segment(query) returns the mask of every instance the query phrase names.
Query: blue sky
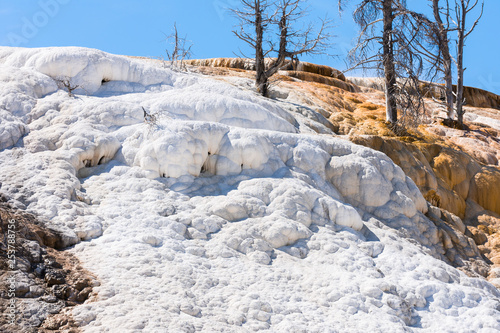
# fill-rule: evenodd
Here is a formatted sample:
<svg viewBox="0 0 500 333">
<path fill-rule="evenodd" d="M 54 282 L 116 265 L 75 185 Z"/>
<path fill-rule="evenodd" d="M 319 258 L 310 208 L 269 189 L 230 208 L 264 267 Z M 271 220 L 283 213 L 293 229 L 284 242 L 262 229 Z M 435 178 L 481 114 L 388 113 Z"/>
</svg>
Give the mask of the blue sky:
<svg viewBox="0 0 500 333">
<path fill-rule="evenodd" d="M 154 57 L 163 57 L 166 45 L 164 41 L 165 34 L 170 34 L 175 21 L 180 32 L 193 42 L 193 58 L 232 57 L 239 48 L 245 46 L 231 32 L 236 22 L 226 9 L 238 4 L 238 0 L 94 0 L 0 0 L 0 45 L 30 47 L 63 46 L 82 46 L 100 49 L 110 53 Z M 485 0 L 485 13 L 476 30 L 468 39 L 465 59 L 466 73 L 466 84 L 495 92 L 500 95 L 500 69 L 497 63 L 500 46 L 498 35 L 500 31 L 500 0 Z M 332 53 L 339 56 L 333 59 L 324 56 L 304 57 L 301 60 L 324 64 L 343 70 L 346 68 L 344 57 L 352 45 L 357 29 L 353 22 L 349 8 L 339 17 L 335 0 L 309 0 L 310 16 L 313 21 L 328 14 L 334 20 Z M 428 2 L 423 0 L 407 0 L 415 10 L 426 11 Z"/>
</svg>

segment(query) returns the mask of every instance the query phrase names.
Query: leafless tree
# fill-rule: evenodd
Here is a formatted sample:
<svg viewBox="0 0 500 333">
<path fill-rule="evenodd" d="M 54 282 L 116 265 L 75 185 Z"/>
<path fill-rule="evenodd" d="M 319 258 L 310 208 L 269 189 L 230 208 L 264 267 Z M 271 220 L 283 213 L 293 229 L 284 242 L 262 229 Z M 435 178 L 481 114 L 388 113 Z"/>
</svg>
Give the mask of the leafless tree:
<svg viewBox="0 0 500 333">
<path fill-rule="evenodd" d="M 258 92 L 264 96 L 268 96 L 269 79 L 285 65 L 287 58 L 295 59 L 302 54 L 313 54 L 324 53 L 330 36 L 327 32 L 329 23 L 326 19 L 321 21 L 319 29 L 315 30 L 315 26 L 311 24 L 299 29 L 295 28 L 304 19 L 306 12 L 302 7 L 304 0 L 277 0 L 273 1 L 263 0 L 241 0 L 240 8 L 231 10 L 239 21 L 238 27 L 233 32 L 237 37 L 249 45 L 254 52 L 256 75 L 255 85 Z M 276 57 L 271 61 L 265 61 L 267 57 Z"/>
<path fill-rule="evenodd" d="M 432 5 L 434 20 L 434 28 L 435 34 L 434 42 L 437 46 L 438 54 L 435 61 L 436 67 L 442 71 L 445 85 L 445 89 L 447 117 L 451 120 L 453 117 L 453 101 L 454 103 L 453 92 L 452 65 L 452 58 L 449 46 L 450 41 L 448 35 L 450 28 L 450 14 L 449 1 L 445 0 L 447 5 L 444 8 L 440 6 L 440 0 L 432 0 Z M 445 21 L 443 21 L 442 16 L 444 12 Z"/>
<path fill-rule="evenodd" d="M 468 14 L 478 5 L 478 0 L 476 0 L 473 4 L 471 0 L 454 0 L 454 7 L 450 7 L 450 0 L 429 0 L 432 4 L 433 14 L 434 20 L 429 19 L 423 15 L 413 12 L 408 12 L 425 27 L 427 34 L 426 46 L 418 43 L 415 48 L 416 52 L 421 52 L 431 64 L 430 69 L 436 69 L 442 73 L 445 84 L 446 106 L 448 119 L 453 119 L 456 111 L 458 123 L 463 126 L 463 105 L 465 102 L 463 98 L 464 71 L 463 64 L 463 55 L 465 44 L 465 40 L 477 25 L 479 20 L 482 16 L 484 3 L 481 6 L 481 13 L 474 23 L 471 29 L 467 30 L 465 22 Z M 453 85 L 452 64 L 454 59 L 450 50 L 450 45 L 453 41 L 449 36 L 450 32 L 457 32 L 456 47 L 457 84 L 456 93 L 453 90 Z"/>
<path fill-rule="evenodd" d="M 394 21 L 393 0 L 384 0 L 382 3 L 383 29 L 382 41 L 383 53 L 382 61 L 383 63 L 386 86 L 386 104 L 387 108 L 386 117 L 389 122 L 394 123 L 397 121 L 397 106 L 396 102 L 397 86 L 397 76 L 395 67 L 394 40 L 393 36 L 394 30 Z M 358 24 L 360 23 L 364 24 L 364 20 L 360 19 L 364 13 L 357 10 L 358 19 L 356 20 Z"/>
<path fill-rule="evenodd" d="M 406 0 L 363 0 L 357 6 L 353 15 L 355 22 L 360 26 L 360 32 L 356 45 L 349 55 L 352 68 L 375 69 L 383 73 L 385 84 L 386 106 L 386 120 L 394 125 L 398 120 L 398 109 L 401 110 L 402 118 L 418 122 L 424 106 L 423 97 L 419 88 L 420 82 L 419 78 L 424 68 L 421 54 L 414 52 L 412 45 L 424 37 L 419 26 L 421 22 L 410 20 L 411 16 L 407 15 Z M 339 1 L 339 7 L 341 8 L 348 1 Z"/>
<path fill-rule="evenodd" d="M 470 29 L 467 29 L 466 22 L 468 14 L 478 6 L 480 0 L 455 0 L 455 17 L 453 21 L 457 31 L 457 57 L 456 61 L 457 71 L 457 81 L 456 104 L 457 121 L 463 126 L 463 119 L 464 111 L 463 106 L 465 101 L 463 97 L 464 85 L 464 73 L 465 69 L 463 65 L 465 41 L 477 26 L 479 21 L 482 16 L 484 8 L 484 1 L 481 5 L 481 11 L 477 19 L 475 20 Z"/>
<path fill-rule="evenodd" d="M 74 97 L 73 91 L 80 87 L 79 85 L 75 85 L 71 83 L 71 78 L 67 76 L 59 76 L 55 78 L 55 80 L 59 88 L 67 91 L 69 97 Z"/>
<path fill-rule="evenodd" d="M 428 61 L 429 75 L 433 81 L 440 75 L 445 83 L 444 88 L 445 92 L 447 116 L 451 120 L 453 116 L 453 106 L 454 102 L 453 93 L 452 66 L 452 58 L 449 46 L 450 40 L 448 36 L 450 30 L 450 9 L 448 4 L 449 0 L 445 0 L 446 6 L 442 7 L 439 0 L 430 0 L 433 13 L 433 19 L 428 18 L 423 14 L 408 10 L 406 15 L 410 15 L 425 32 L 425 37 L 423 41 L 418 40 L 413 45 L 414 51 L 420 53 Z"/>
<path fill-rule="evenodd" d="M 170 46 L 166 49 L 167 59 L 170 63 L 170 68 L 178 70 L 184 70 L 185 68 L 184 60 L 189 59 L 191 53 L 192 43 L 189 42 L 186 37 L 180 37 L 175 22 L 172 34 L 166 36 L 166 41 Z"/>
</svg>

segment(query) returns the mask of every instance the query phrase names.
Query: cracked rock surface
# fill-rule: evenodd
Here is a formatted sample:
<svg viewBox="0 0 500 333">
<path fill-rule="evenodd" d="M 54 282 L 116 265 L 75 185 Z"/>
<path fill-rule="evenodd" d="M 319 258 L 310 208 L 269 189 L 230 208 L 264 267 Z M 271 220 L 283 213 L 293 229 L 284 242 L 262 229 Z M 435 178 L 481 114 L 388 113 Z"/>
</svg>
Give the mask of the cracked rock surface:
<svg viewBox="0 0 500 333">
<path fill-rule="evenodd" d="M 71 254 L 56 247 L 62 236 L 55 231 L 48 229 L 35 216 L 13 208 L 4 202 L 0 202 L 0 219 L 1 229 L 0 256 L 0 308 L 3 314 L 10 314 L 12 307 L 15 311 L 15 320 L 11 323 L 11 317 L 5 315 L 0 318 L 0 332 L 79 332 L 69 311 L 75 305 L 84 303 L 90 297 L 93 287 L 99 283 L 86 271 L 79 265 L 79 261 Z M 14 231 L 14 243 L 9 242 L 9 229 Z M 15 263 L 8 260 L 12 250 L 15 250 Z M 15 297 L 8 290 L 14 290 Z"/>
</svg>

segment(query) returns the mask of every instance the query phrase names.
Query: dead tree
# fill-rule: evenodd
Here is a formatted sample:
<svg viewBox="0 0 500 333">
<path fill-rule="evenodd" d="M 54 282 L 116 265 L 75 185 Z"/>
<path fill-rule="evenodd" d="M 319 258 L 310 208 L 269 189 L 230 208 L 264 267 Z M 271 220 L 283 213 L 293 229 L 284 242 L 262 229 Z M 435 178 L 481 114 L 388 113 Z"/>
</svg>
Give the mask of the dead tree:
<svg viewBox="0 0 500 333">
<path fill-rule="evenodd" d="M 356 45 L 349 55 L 352 68 L 375 69 L 383 73 L 385 85 L 386 105 L 386 120 L 394 125 L 398 120 L 398 108 L 403 115 L 416 120 L 419 116 L 424 105 L 422 96 L 419 87 L 419 78 L 423 69 L 423 63 L 421 55 L 413 51 L 412 44 L 422 37 L 419 29 L 415 28 L 406 12 L 405 2 L 401 0 L 364 0 L 356 8 L 353 15 L 355 22 L 360 26 L 360 32 Z M 345 1 L 339 1 L 339 7 L 343 5 Z"/>
<path fill-rule="evenodd" d="M 233 29 L 233 33 L 240 39 L 248 44 L 255 52 L 256 88 L 264 97 L 267 93 L 267 85 L 264 85 L 268 81 L 264 78 L 265 72 L 265 58 L 273 49 L 264 52 L 264 34 L 271 24 L 272 17 L 269 17 L 268 11 L 270 6 L 267 0 L 241 0 L 242 9 L 233 9 L 232 12 L 240 20 L 239 31 Z M 248 32 L 250 31 L 253 26 L 254 32 Z"/>
<path fill-rule="evenodd" d="M 318 54 L 324 52 L 330 37 L 327 32 L 328 26 L 328 20 L 321 20 L 320 28 L 315 32 L 312 24 L 298 30 L 293 27 L 302 21 L 306 14 L 302 7 L 304 0 L 278 0 L 274 1 L 262 0 L 241 0 L 241 8 L 231 10 L 239 21 L 238 29 L 233 31 L 236 36 L 250 46 L 254 53 L 256 76 L 255 83 L 257 91 L 264 96 L 268 96 L 269 79 L 281 69 L 286 63 L 287 58 L 295 58 L 299 55 L 306 54 Z M 275 56 L 272 61 L 266 61 L 270 56 Z"/>
<path fill-rule="evenodd" d="M 433 14 L 434 20 L 429 19 L 423 15 L 411 11 L 407 11 L 416 21 L 421 23 L 425 27 L 427 37 L 425 45 L 418 43 L 414 43 L 414 50 L 424 56 L 430 63 L 430 69 L 436 69 L 442 73 L 445 84 L 446 106 L 448 119 L 453 119 L 456 112 L 458 124 L 463 125 L 463 117 L 464 111 L 463 106 L 465 102 L 463 97 L 464 83 L 464 79 L 463 56 L 465 44 L 465 40 L 473 31 L 482 15 L 483 11 L 484 3 L 481 6 L 481 13 L 474 23 L 471 29 L 467 30 L 465 22 L 468 14 L 478 6 L 479 0 L 454 0 L 454 6 L 450 7 L 450 0 L 429 0 L 432 4 Z M 453 40 L 449 37 L 450 32 L 457 31 L 456 48 L 456 61 L 450 51 L 450 45 Z M 454 59 L 457 67 L 457 79 L 456 92 L 453 91 L 453 86 L 452 65 Z M 446 4 L 441 5 L 442 1 Z"/>
<path fill-rule="evenodd" d="M 448 0 L 446 0 L 446 6 L 442 7 L 439 0 L 430 0 L 433 13 L 433 20 L 420 13 L 405 9 L 405 14 L 412 18 L 413 30 L 422 30 L 423 38 L 415 39 L 411 46 L 413 51 L 421 55 L 428 63 L 427 67 L 428 69 L 427 76 L 432 83 L 436 78 L 441 77 L 444 82 L 444 88 L 445 94 L 447 115 L 449 119 L 453 118 L 454 103 L 452 69 L 452 58 L 449 45 L 450 41 L 448 35 L 450 31 L 450 10 L 448 4 Z"/>
<path fill-rule="evenodd" d="M 175 70 L 181 70 L 185 69 L 184 60 L 188 59 L 191 55 L 192 43 L 189 42 L 186 37 L 179 37 L 178 31 L 175 22 L 174 27 L 172 34 L 168 35 L 165 40 L 171 46 L 166 49 L 167 59 L 170 63 L 170 67 Z"/>
<path fill-rule="evenodd" d="M 393 25 L 394 15 L 392 5 L 393 1 L 391 0 L 385 0 L 382 5 L 383 21 L 383 34 L 382 38 L 383 54 L 382 60 L 383 60 L 384 73 L 386 88 L 386 116 L 388 122 L 395 123 L 397 120 L 397 106 L 396 101 L 397 87 L 397 79 L 395 66 L 394 53 Z"/>
<path fill-rule="evenodd" d="M 455 0 L 455 18 L 453 22 L 456 27 L 457 33 L 457 57 L 456 61 L 457 71 L 456 105 L 457 120 L 461 126 L 463 123 L 463 119 L 464 111 L 463 106 L 465 101 L 463 97 L 464 85 L 464 73 L 465 69 L 463 66 L 465 41 L 468 36 L 473 32 L 482 16 L 484 8 L 484 1 L 481 5 L 481 11 L 477 19 L 475 20 L 470 29 L 467 30 L 466 21 L 468 14 L 476 8 L 480 0 Z"/>
<path fill-rule="evenodd" d="M 59 76 L 55 78 L 55 80 L 59 89 L 64 89 L 68 92 L 68 96 L 70 97 L 74 97 L 73 91 L 79 88 L 81 86 L 72 84 L 71 79 L 70 77 L 66 76 Z"/>
<path fill-rule="evenodd" d="M 437 59 L 438 64 L 437 68 L 442 69 L 445 87 L 445 92 L 447 115 L 448 119 L 452 119 L 454 111 L 453 106 L 454 99 L 453 96 L 452 60 L 449 45 L 450 41 L 448 35 L 450 28 L 449 20 L 450 14 L 449 1 L 446 0 L 446 7 L 440 7 L 440 0 L 431 0 L 435 25 L 435 31 L 436 37 L 435 42 L 437 45 L 439 51 Z M 446 23 L 443 22 L 442 16 L 443 10 Z"/>
</svg>

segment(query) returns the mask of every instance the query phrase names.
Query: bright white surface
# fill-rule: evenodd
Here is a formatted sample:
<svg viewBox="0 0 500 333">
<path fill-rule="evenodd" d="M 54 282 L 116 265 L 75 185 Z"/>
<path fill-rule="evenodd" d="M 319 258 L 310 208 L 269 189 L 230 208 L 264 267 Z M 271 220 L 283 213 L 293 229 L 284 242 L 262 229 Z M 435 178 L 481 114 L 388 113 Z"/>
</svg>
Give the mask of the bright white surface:
<svg viewBox="0 0 500 333">
<path fill-rule="evenodd" d="M 142 61 L 82 48 L 20 49 L 0 48 L 0 85 L 0 187 L 19 206 L 49 219 L 51 224 L 65 231 L 68 246 L 82 240 L 72 250 L 100 280 L 97 300 L 75 308 L 74 316 L 86 332 L 149 332 L 240 331 L 267 330 L 275 332 L 382 332 L 417 331 L 438 332 L 491 332 L 499 327 L 498 291 L 484 280 L 472 279 L 436 258 L 443 252 L 434 224 L 423 215 L 428 206 L 413 182 L 383 154 L 328 135 L 315 135 L 302 116 L 285 108 L 287 103 L 264 99 L 247 90 L 193 74 L 177 73 Z M 59 89 L 53 79 L 66 76 L 81 87 L 74 99 Z M 155 125 L 144 124 L 143 108 L 159 119 Z"/>
</svg>

